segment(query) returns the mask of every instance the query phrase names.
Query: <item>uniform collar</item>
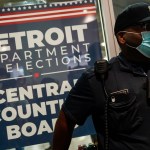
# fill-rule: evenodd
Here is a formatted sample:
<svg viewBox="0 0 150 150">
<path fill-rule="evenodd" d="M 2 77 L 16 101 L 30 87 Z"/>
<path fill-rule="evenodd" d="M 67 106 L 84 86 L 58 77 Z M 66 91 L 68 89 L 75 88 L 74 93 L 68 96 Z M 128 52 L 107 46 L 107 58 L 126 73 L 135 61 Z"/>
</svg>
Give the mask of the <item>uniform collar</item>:
<svg viewBox="0 0 150 150">
<path fill-rule="evenodd" d="M 129 72 L 133 72 L 131 73 L 135 74 L 143 76 L 146 76 L 146 74 L 144 70 L 141 65 L 133 63 L 133 62 L 128 61 L 122 53 L 121 52 L 118 56 L 118 58 L 121 69 L 122 70 Z"/>
</svg>

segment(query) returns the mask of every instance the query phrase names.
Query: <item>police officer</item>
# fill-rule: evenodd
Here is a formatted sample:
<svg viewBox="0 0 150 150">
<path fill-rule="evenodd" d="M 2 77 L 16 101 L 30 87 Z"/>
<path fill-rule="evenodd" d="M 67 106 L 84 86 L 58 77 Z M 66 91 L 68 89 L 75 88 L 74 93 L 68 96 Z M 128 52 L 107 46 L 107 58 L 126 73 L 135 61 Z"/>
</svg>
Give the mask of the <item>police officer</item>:
<svg viewBox="0 0 150 150">
<path fill-rule="evenodd" d="M 150 92 L 149 85 L 150 53 L 150 4 L 146 3 L 136 3 L 125 8 L 118 16 L 115 23 L 114 33 L 115 33 L 118 43 L 121 49 L 121 53 L 116 57 L 112 58 L 109 62 L 108 68 L 104 74 L 103 82 L 98 77 L 102 74 L 94 72 L 94 69 L 91 69 L 82 74 L 75 86 L 70 92 L 60 112 L 55 128 L 53 140 L 53 150 L 67 150 L 70 144 L 73 130 L 76 124 L 81 125 L 83 124 L 89 115 L 92 115 L 93 121 L 98 136 L 99 144 L 99 148 L 113 150 L 150 150 L 150 107 L 149 103 L 150 99 L 149 94 Z M 106 103 L 106 98 L 107 100 L 107 106 Z"/>
</svg>

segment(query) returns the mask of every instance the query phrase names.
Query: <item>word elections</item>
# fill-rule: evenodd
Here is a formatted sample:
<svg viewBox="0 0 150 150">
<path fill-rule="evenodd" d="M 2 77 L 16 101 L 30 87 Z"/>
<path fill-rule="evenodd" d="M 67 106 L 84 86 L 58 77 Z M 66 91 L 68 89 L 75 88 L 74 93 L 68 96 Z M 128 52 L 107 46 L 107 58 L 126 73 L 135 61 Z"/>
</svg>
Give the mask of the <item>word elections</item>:
<svg viewBox="0 0 150 150">
<path fill-rule="evenodd" d="M 14 53 L 8 54 L 4 53 L 0 53 L 0 62 L 1 64 L 5 64 L 7 72 L 13 72 L 13 68 L 15 67 L 17 71 L 20 71 L 21 66 L 22 68 L 22 63 L 20 62 L 24 62 L 24 67 L 25 65 L 26 70 L 32 70 L 36 68 L 39 69 L 45 68 L 46 66 L 49 68 L 53 67 L 57 67 L 60 65 L 68 66 L 71 63 L 77 64 L 83 62 L 88 63 L 90 60 L 91 62 L 90 53 L 88 53 L 88 47 L 89 43 L 82 43 L 82 45 L 77 44 L 76 46 L 72 45 L 66 46 L 62 46 L 55 48 L 57 47 L 42 49 L 44 48 L 36 49 L 33 51 L 27 50 L 29 51 L 23 51 L 22 53 L 18 53 L 21 51 L 15 51 Z M 85 52 L 81 56 L 81 50 Z M 70 59 L 69 53 L 70 54 L 74 54 L 73 55 Z M 75 54 L 76 52 L 76 55 L 74 55 Z"/>
<path fill-rule="evenodd" d="M 73 35 L 78 35 L 77 36 L 77 38 L 78 42 L 82 42 L 85 41 L 84 34 L 84 30 L 87 29 L 87 24 L 82 24 L 84 25 L 77 25 L 69 26 L 65 26 L 63 30 L 59 28 L 55 27 L 47 29 L 45 33 L 39 30 L 24 31 L 9 33 L 4 33 L 0 34 L 0 52 L 9 51 L 13 50 L 12 49 L 9 43 L 9 39 L 13 39 L 16 50 L 20 50 L 23 49 L 24 44 L 22 43 L 27 44 L 22 41 L 25 40 L 27 41 L 28 48 L 35 48 L 36 46 L 40 47 L 44 47 L 45 46 L 44 42 L 45 42 L 50 45 L 55 46 L 60 44 L 65 41 L 69 44 L 74 42 L 74 38 Z M 75 33 L 73 34 L 73 32 L 77 32 Z M 25 38 L 27 39 L 24 39 Z"/>
</svg>

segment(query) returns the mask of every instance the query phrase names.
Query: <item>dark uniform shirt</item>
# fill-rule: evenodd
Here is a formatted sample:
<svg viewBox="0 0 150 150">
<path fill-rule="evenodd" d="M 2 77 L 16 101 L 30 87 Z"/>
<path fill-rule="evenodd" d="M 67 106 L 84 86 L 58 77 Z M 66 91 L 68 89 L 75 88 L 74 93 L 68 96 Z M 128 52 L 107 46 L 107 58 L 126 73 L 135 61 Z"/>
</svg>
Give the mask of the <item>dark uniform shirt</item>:
<svg viewBox="0 0 150 150">
<path fill-rule="evenodd" d="M 148 89 L 147 84 L 148 78 L 147 73 L 145 73 L 141 66 L 130 63 L 120 54 L 119 56 L 114 58 L 109 61 L 110 67 L 107 73 L 105 81 L 105 87 L 107 92 L 108 98 L 108 120 L 109 142 L 109 150 L 150 150 L 150 107 L 149 103 L 150 99 L 147 98 Z M 79 125 L 83 124 L 89 115 L 92 115 L 94 124 L 96 130 L 99 135 L 100 140 L 103 144 L 105 133 L 105 107 L 106 97 L 104 93 L 104 89 L 102 83 L 96 76 L 93 68 L 83 73 L 76 84 L 72 89 L 69 94 L 63 106 L 64 112 Z"/>
</svg>

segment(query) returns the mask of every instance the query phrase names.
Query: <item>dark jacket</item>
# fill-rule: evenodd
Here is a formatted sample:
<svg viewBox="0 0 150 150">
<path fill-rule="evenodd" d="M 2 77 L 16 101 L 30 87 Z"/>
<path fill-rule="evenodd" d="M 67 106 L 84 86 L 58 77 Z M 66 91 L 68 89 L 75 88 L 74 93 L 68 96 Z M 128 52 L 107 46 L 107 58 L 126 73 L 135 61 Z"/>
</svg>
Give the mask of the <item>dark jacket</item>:
<svg viewBox="0 0 150 150">
<path fill-rule="evenodd" d="M 106 75 L 104 83 L 107 94 L 108 102 L 108 122 L 109 140 L 109 144 L 110 150 L 150 150 L 150 129 L 149 131 L 150 123 L 150 107 L 147 96 L 147 79 L 148 77 L 141 66 L 133 64 L 129 62 L 121 55 L 117 56 L 109 61 L 110 67 Z M 104 144 L 105 130 L 105 108 L 106 96 L 104 92 L 104 88 L 102 82 L 96 76 L 93 68 L 84 72 L 75 86 L 71 91 L 68 97 L 63 106 L 64 112 L 78 124 L 82 125 L 88 116 L 92 115 L 95 128 L 99 136 L 100 141 Z"/>
</svg>

